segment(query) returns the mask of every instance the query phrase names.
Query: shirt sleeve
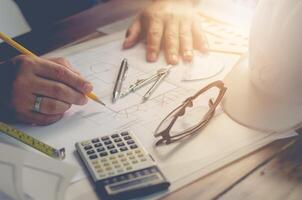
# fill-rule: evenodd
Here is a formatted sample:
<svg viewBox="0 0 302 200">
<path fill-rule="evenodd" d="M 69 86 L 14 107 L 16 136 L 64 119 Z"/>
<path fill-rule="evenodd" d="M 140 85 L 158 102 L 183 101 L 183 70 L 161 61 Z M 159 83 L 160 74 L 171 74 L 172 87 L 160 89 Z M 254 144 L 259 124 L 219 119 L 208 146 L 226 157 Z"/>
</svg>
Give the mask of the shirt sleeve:
<svg viewBox="0 0 302 200">
<path fill-rule="evenodd" d="M 12 65 L 10 61 L 6 62 L 4 62 L 0 63 L 0 121 L 4 121 L 8 122 L 10 121 L 14 121 L 15 112 L 10 103 L 11 102 L 12 94 L 12 86 L 13 82 L 15 79 L 18 68 L 16 66 Z"/>
<path fill-rule="evenodd" d="M 14 0 L 19 7 L 23 15 L 28 23 L 32 29 L 45 28 L 67 17 L 89 8 L 96 4 L 99 0 Z"/>
</svg>

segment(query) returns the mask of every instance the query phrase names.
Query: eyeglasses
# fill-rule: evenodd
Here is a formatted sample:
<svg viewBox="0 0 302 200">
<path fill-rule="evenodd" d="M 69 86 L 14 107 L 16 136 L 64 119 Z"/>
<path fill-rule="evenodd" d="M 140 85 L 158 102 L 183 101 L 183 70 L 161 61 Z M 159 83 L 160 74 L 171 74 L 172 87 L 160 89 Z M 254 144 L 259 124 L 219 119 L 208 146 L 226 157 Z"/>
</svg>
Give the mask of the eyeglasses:
<svg viewBox="0 0 302 200">
<path fill-rule="evenodd" d="M 227 89 L 222 81 L 215 81 L 206 86 L 200 90 L 194 95 L 186 99 L 183 103 L 168 114 L 164 120 L 160 123 L 155 132 L 155 137 L 162 137 L 156 142 L 156 146 L 163 144 L 170 144 L 185 138 L 196 134 L 203 128 L 207 125 L 214 115 L 217 107 L 221 101 Z M 200 98 L 202 94 L 206 97 L 208 96 L 208 98 Z M 214 99 L 211 97 L 216 97 Z"/>
</svg>

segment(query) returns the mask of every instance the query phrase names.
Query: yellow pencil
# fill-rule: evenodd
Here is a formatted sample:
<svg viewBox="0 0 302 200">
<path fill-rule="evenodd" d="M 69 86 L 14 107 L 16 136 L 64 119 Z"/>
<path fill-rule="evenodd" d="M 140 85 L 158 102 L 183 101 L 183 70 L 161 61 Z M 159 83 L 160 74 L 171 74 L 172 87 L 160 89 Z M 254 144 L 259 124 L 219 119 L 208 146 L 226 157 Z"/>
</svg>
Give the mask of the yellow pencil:
<svg viewBox="0 0 302 200">
<path fill-rule="evenodd" d="M 21 45 L 5 34 L 1 32 L 0 33 L 0 39 L 1 39 L 8 44 L 17 50 L 21 53 L 25 55 L 29 55 L 34 57 L 38 56 L 36 55 Z M 91 92 L 92 93 L 87 94 L 88 97 L 93 100 L 105 106 L 105 105 L 95 94 Z"/>
</svg>

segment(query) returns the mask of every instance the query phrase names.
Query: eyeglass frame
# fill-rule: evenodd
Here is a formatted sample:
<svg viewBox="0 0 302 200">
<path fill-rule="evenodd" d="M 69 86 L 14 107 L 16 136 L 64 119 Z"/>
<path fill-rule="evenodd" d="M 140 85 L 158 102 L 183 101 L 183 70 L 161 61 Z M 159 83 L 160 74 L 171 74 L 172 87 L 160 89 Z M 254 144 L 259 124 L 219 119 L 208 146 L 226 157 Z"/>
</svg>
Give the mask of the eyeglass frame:
<svg viewBox="0 0 302 200">
<path fill-rule="evenodd" d="M 154 136 L 156 137 L 160 137 L 161 136 L 162 138 L 156 142 L 156 146 L 158 146 L 162 144 L 166 144 L 167 145 L 178 141 L 184 138 L 194 135 L 199 130 L 207 125 L 214 115 L 217 108 L 223 98 L 225 93 L 227 89 L 224 85 L 224 83 L 220 80 L 211 83 L 207 85 L 201 89 L 193 95 L 187 98 L 183 103 L 168 114 L 161 122 L 156 129 L 155 132 Z M 197 98 L 204 93 L 215 87 L 219 89 L 219 93 L 214 102 L 213 103 L 212 97 L 209 101 L 209 108 L 208 112 L 204 115 L 202 119 L 199 123 L 184 131 L 179 134 L 172 136 L 170 136 L 170 131 L 177 120 L 177 119 L 185 114 L 186 110 L 186 108 L 191 107 L 193 107 L 193 100 Z M 158 133 L 157 132 L 158 130 L 167 119 L 174 113 L 176 113 L 175 114 L 172 120 L 167 128 L 162 131 Z"/>
</svg>

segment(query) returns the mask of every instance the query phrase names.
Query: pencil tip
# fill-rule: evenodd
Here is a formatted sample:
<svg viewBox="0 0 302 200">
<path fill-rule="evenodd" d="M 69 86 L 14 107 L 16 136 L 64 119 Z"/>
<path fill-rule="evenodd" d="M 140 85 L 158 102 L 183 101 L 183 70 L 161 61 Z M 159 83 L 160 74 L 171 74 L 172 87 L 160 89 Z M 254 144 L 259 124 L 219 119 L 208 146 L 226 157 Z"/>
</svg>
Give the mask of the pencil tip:
<svg viewBox="0 0 302 200">
<path fill-rule="evenodd" d="M 105 106 L 107 105 L 98 98 L 97 98 L 93 100 L 97 101 L 95 102 L 102 104 L 104 106 Z"/>
</svg>

